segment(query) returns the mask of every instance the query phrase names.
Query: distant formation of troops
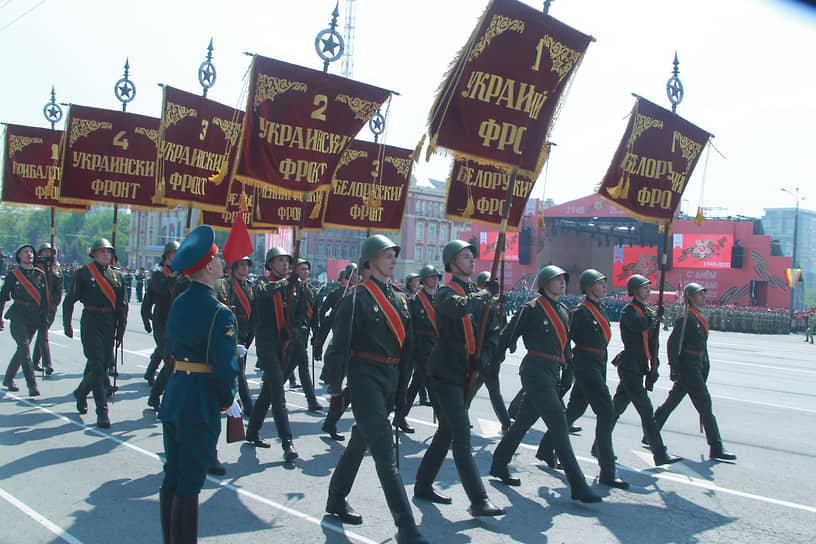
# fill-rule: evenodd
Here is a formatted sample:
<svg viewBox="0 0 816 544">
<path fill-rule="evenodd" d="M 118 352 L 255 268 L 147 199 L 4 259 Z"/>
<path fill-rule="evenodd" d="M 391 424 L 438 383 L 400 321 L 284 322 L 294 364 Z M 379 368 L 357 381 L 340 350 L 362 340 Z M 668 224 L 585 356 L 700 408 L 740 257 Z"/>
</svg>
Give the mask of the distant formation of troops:
<svg viewBox="0 0 816 544">
<path fill-rule="evenodd" d="M 416 399 L 433 408 L 439 424 L 417 470 L 412 496 L 442 505 L 453 502 L 433 485 L 450 450 L 473 516 L 502 516 L 505 512 L 490 501 L 472 452 L 469 406 L 479 387 L 485 385 L 503 432 L 488 473 L 508 486 L 522 485 L 508 465 L 525 435 L 540 417 L 548 428 L 535 455 L 550 466 L 563 468 L 574 500 L 600 502 L 578 464 L 569 438 L 570 426 L 590 407 L 597 416 L 593 452 L 600 466 L 599 484 L 625 490 L 630 485 L 617 477 L 612 435 L 615 423 L 631 402 L 637 411 L 656 466 L 682 461 L 667 451 L 660 432 L 671 412 L 687 394 L 699 413 L 712 459 L 734 461 L 737 457 L 724 449 L 706 383 L 710 368 L 707 345 L 711 322 L 735 322 L 736 316 L 706 308 L 706 288 L 692 282 L 684 288 L 685 305 L 673 313 L 667 356 L 673 386 L 664 403 L 654 410 L 649 394 L 658 376 L 658 332 L 661 316 L 647 304 L 651 283 L 645 276 L 631 275 L 626 286 L 631 300 L 619 308 L 624 350 L 610 359 L 620 379 L 613 396 L 606 386 L 608 347 L 613 333 L 603 301 L 607 293 L 606 276 L 594 269 L 585 270 L 578 278 L 583 299 L 570 310 L 562 302 L 570 275 L 553 264 L 538 271 L 534 293 L 506 320 L 499 283 L 485 271 L 474 278 L 475 247 L 458 239 L 446 244 L 442 260 L 452 279 L 442 286 L 443 273 L 429 264 L 405 278 L 406 291 L 391 282 L 401 248 L 382 234 L 364 240 L 360 261 L 341 270 L 336 288 L 318 305 L 317 289 L 307 282 L 311 264 L 276 246 L 266 252 L 263 277 L 249 281 L 250 256 L 223 267 L 212 229 L 201 225 L 181 243 L 169 242 L 147 285 L 136 275 L 136 290 L 145 331 L 154 335 L 156 346 L 144 378 L 152 387 L 147 404 L 157 411 L 162 424 L 167 461 L 159 499 L 164 543 L 183 544 L 197 540 L 198 496 L 207 473 L 225 474 L 216 452 L 222 413 L 248 420 L 245 441 L 257 448 L 270 448 L 261 431 L 270 407 L 285 462 L 298 458 L 283 389 L 286 382 L 297 370 L 311 413 L 322 413 L 308 366 L 308 342 L 311 335 L 313 360 L 323 360 L 322 379 L 331 398 L 322 428 L 332 439 L 343 441 L 336 424 L 350 406 L 355 421 L 349 440 L 329 480 L 326 512 L 345 523 L 360 524 L 364 518 L 347 501 L 366 450 L 370 452 L 401 543 L 428 543 L 417 527 L 401 475 L 393 432 L 414 433 L 406 418 Z M 85 414 L 92 393 L 99 428 L 110 427 L 107 400 L 116 390 L 116 361 L 126 329 L 129 299 L 125 276 L 112 265 L 114 247 L 101 238 L 90 249 L 91 263 L 76 269 L 62 305 L 64 334 L 73 337 L 72 318 L 75 303 L 83 303 L 79 330 L 87 366 L 74 395 L 78 413 Z M 17 392 L 14 378 L 22 366 L 30 396 L 39 395 L 34 371 L 54 372 L 46 335 L 62 297 L 62 278 L 51 247 L 44 243 L 35 264 L 34 246 L 22 245 L 15 254 L 19 266 L 9 272 L 0 292 L 0 313 L 13 298 L 7 317 L 17 348 L 5 374 L 4 387 Z M 509 413 L 499 391 L 499 368 L 507 354 L 516 352 L 520 338 L 526 350 L 519 371 L 522 387 Z M 262 377 L 261 393 L 253 400 L 247 382 L 247 352 L 254 341 Z M 36 335 L 34 361 L 29 346 Z"/>
</svg>

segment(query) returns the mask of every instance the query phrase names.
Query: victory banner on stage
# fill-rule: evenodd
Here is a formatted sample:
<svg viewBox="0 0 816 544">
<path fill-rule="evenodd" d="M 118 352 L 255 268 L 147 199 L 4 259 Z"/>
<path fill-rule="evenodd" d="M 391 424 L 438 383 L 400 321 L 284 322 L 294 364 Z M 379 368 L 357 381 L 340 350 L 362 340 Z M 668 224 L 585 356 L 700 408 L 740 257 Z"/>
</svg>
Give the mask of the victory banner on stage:
<svg viewBox="0 0 816 544">
<path fill-rule="evenodd" d="M 536 179 L 547 157 L 547 137 L 565 89 L 577 69 L 592 38 L 531 7 L 516 0 L 492 0 L 469 39 L 452 65 L 441 87 L 429 117 L 430 153 L 437 146 L 452 151 L 457 158 L 470 157 L 508 169 L 517 167 L 529 178 Z"/>
<path fill-rule="evenodd" d="M 238 142 L 243 121 L 243 112 L 196 95 L 165 86 L 163 112 L 161 123 L 160 146 L 157 163 L 157 198 L 172 206 L 185 205 L 213 211 L 223 211 L 229 190 L 229 176 L 237 156 Z"/>
<path fill-rule="evenodd" d="M 134 209 L 145 208 L 166 208 L 154 203 L 157 153 L 160 119 L 129 113 L 72 105 L 68 114 L 62 152 L 62 172 L 61 197 L 65 202 L 83 204 L 116 204 Z"/>
<path fill-rule="evenodd" d="M 300 195 L 322 188 L 328 189 L 340 159 L 354 137 L 390 96 L 389 91 L 341 77 L 272 59 L 256 56 L 253 62 L 246 114 L 241 144 L 241 153 L 235 172 L 236 178 L 244 182 Z"/>
<path fill-rule="evenodd" d="M 598 190 L 598 195 L 626 210 L 633 216 L 642 221 L 667 222 L 672 220 L 686 186 L 701 153 L 710 138 L 710 134 L 675 114 L 645 99 L 638 96 L 625 133 L 614 156 L 611 164 Z"/>
<path fill-rule="evenodd" d="M 412 150 L 355 140 L 351 144 L 342 157 L 334 177 L 323 219 L 323 226 L 383 232 L 399 232 L 404 214 L 413 163 L 410 156 Z"/>
<path fill-rule="evenodd" d="M 60 160 L 60 143 L 63 132 L 48 129 L 8 124 L 5 130 L 5 149 L 3 167 L 2 202 L 14 205 L 27 205 L 51 207 L 68 211 L 83 211 L 87 207 L 59 202 L 61 181 Z"/>
<path fill-rule="evenodd" d="M 447 218 L 453 221 L 468 221 L 494 225 L 500 225 L 508 186 L 512 176 L 505 169 L 461 157 L 454 161 L 449 178 L 445 214 Z M 535 181 L 520 174 L 516 177 L 512 195 L 508 223 L 509 230 L 516 230 L 524 213 L 528 199 Z"/>
</svg>

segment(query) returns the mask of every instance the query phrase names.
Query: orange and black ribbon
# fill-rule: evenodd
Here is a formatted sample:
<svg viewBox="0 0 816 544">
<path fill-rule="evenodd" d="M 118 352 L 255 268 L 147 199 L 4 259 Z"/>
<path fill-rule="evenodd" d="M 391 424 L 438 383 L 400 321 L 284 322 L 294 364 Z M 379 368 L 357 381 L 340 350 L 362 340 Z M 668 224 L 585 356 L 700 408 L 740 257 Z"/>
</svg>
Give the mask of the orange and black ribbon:
<svg viewBox="0 0 816 544">
<path fill-rule="evenodd" d="M 642 330 L 643 346 L 644 352 L 646 356 L 647 361 L 651 361 L 652 359 L 649 347 L 648 333 L 645 329 L 643 332 Z M 640 307 L 632 303 L 628 305 L 633 307 L 641 318 L 645 317 L 644 313 Z"/>
<path fill-rule="evenodd" d="M 561 354 L 563 354 L 567 344 L 567 328 L 556 311 L 549 302 L 545 300 L 545 297 L 539 296 L 536 301 L 546 313 L 553 324 L 557 334 L 561 349 Z"/>
<path fill-rule="evenodd" d="M 385 296 L 385 295 L 373 281 L 367 280 L 361 284 L 372 296 L 381 309 L 386 319 L 387 325 L 398 342 L 401 349 L 406 339 L 406 332 L 401 319 L 396 309 Z"/>
<path fill-rule="evenodd" d="M 41 304 L 41 297 L 39 293 L 33 285 L 25 276 L 19 268 L 13 268 L 12 272 L 20 284 L 24 287 L 26 291 L 32 298 L 36 303 L 39 307 Z"/>
<path fill-rule="evenodd" d="M 696 309 L 688 305 L 688 310 L 693 313 L 703 326 L 706 332 L 707 337 L 709 333 L 709 327 L 707 322 L 700 312 Z"/>
<path fill-rule="evenodd" d="M 116 297 L 112 287 L 93 263 L 89 263 L 87 267 L 96 280 L 102 292 L 111 304 L 112 308 L 116 309 Z"/>
<path fill-rule="evenodd" d="M 580 306 L 586 307 L 592 314 L 601 327 L 605 341 L 606 345 L 608 345 L 611 339 L 611 328 L 608 321 L 604 318 L 598 309 L 591 303 L 585 300 L 580 303 Z"/>
<path fill-rule="evenodd" d="M 431 303 L 428 299 L 426 295 L 421 288 L 417 293 L 417 295 L 428 317 L 428 319 L 431 323 L 434 331 L 437 336 L 439 335 L 435 319 L 435 311 Z"/>
<path fill-rule="evenodd" d="M 476 353 L 476 342 L 473 328 L 473 324 L 469 313 L 462 318 L 462 320 L 466 347 L 468 356 Z M 454 282 L 447 285 L 456 292 L 456 294 L 462 297 L 467 296 L 461 286 Z"/>
</svg>

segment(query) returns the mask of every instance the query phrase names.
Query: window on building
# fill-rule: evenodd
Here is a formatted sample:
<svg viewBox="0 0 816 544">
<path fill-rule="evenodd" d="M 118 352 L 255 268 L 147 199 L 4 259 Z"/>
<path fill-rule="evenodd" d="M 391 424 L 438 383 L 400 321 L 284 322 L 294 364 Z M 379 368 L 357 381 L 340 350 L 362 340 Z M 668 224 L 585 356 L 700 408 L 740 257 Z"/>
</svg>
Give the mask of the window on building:
<svg viewBox="0 0 816 544">
<path fill-rule="evenodd" d="M 436 239 L 436 226 L 433 222 L 428 225 L 428 240 L 431 241 L 435 241 Z"/>
<path fill-rule="evenodd" d="M 420 262 L 422 262 L 422 248 L 420 247 L 416 247 L 415 250 L 415 261 Z"/>
<path fill-rule="evenodd" d="M 447 226 L 445 225 L 441 225 L 439 231 L 439 240 L 443 242 L 447 241 L 448 240 L 447 235 Z"/>
<path fill-rule="evenodd" d="M 317 253 L 318 257 L 323 257 L 324 249 L 324 248 L 323 244 L 319 244 L 318 242 L 317 246 L 318 246 L 317 250 L 318 249 Z"/>
<path fill-rule="evenodd" d="M 348 258 L 349 251 L 349 247 L 345 245 L 343 247 L 343 258 L 346 259 Z"/>
<path fill-rule="evenodd" d="M 424 223 L 420 222 L 417 222 L 416 227 L 416 240 L 424 240 Z"/>
</svg>

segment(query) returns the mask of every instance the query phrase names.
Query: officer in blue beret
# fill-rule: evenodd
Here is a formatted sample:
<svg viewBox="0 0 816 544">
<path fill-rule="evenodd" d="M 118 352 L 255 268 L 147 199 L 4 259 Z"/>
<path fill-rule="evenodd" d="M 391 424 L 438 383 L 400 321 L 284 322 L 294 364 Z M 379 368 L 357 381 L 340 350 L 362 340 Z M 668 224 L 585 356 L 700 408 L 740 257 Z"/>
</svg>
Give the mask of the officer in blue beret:
<svg viewBox="0 0 816 544">
<path fill-rule="evenodd" d="M 182 272 L 191 279 L 190 287 L 174 300 L 167 321 L 167 334 L 175 367 L 160 406 L 166 461 L 164 468 L 165 475 L 160 492 L 161 524 L 164 543 L 193 543 L 197 541 L 198 514 L 198 496 L 205 480 L 207 468 L 212 464 L 221 427 L 220 412 L 226 410 L 228 415 L 240 417 L 241 411 L 234 397 L 236 390 L 236 377 L 239 372 L 237 358 L 246 353 L 238 351 L 234 316 L 230 308 L 216 300 L 214 286 L 224 273 L 214 240 L 214 231 L 209 225 L 202 225 L 191 232 L 181 244 L 171 262 L 173 270 Z"/>
</svg>

